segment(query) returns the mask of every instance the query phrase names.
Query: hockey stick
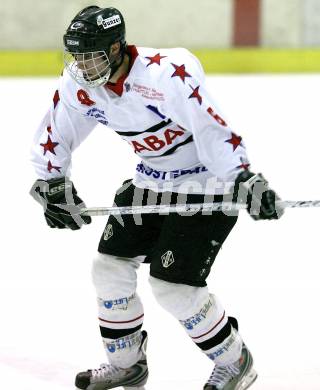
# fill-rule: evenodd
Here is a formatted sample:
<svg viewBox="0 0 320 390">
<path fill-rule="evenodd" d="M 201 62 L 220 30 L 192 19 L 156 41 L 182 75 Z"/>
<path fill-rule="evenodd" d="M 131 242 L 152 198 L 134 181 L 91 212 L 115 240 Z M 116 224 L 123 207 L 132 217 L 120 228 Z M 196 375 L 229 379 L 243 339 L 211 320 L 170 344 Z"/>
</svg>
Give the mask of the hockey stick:
<svg viewBox="0 0 320 390">
<path fill-rule="evenodd" d="M 84 208 L 80 210 L 80 215 L 87 216 L 119 215 L 153 214 L 154 213 L 162 214 L 175 213 L 193 213 L 201 211 L 205 212 L 224 211 L 235 211 L 248 208 L 245 204 L 240 204 L 228 202 L 223 202 L 221 203 L 186 204 L 166 205 L 129 206 L 121 207 L 106 207 Z M 290 208 L 301 208 L 320 207 L 320 200 L 315 200 L 311 201 L 278 201 L 277 204 L 279 207 Z"/>
</svg>

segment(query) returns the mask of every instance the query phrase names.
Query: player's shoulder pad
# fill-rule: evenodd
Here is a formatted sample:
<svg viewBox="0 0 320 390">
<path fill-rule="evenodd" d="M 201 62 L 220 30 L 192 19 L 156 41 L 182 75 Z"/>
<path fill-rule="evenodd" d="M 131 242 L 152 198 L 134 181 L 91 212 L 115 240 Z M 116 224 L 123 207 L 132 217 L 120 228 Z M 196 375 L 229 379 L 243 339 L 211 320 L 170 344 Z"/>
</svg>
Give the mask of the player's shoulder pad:
<svg viewBox="0 0 320 390">
<path fill-rule="evenodd" d="M 156 75 L 160 78 L 170 78 L 178 68 L 185 69 L 187 73 L 193 73 L 194 76 L 198 78 L 204 78 L 204 73 L 200 61 L 188 50 L 184 48 L 151 48 L 139 47 L 138 49 L 140 61 L 151 74 Z"/>
</svg>

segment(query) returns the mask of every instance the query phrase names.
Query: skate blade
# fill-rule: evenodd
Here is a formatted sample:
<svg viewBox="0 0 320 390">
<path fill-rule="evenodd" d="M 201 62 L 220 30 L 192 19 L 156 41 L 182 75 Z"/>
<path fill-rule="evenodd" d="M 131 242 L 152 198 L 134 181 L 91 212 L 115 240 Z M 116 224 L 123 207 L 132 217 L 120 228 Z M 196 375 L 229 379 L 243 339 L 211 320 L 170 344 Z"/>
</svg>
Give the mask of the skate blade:
<svg viewBox="0 0 320 390">
<path fill-rule="evenodd" d="M 254 383 L 258 376 L 256 371 L 252 368 L 251 369 L 242 379 L 239 383 L 235 390 L 244 390 L 248 388 Z"/>
<path fill-rule="evenodd" d="M 145 386 L 142 386 L 138 387 L 125 387 L 122 389 L 127 390 L 146 390 Z"/>
</svg>

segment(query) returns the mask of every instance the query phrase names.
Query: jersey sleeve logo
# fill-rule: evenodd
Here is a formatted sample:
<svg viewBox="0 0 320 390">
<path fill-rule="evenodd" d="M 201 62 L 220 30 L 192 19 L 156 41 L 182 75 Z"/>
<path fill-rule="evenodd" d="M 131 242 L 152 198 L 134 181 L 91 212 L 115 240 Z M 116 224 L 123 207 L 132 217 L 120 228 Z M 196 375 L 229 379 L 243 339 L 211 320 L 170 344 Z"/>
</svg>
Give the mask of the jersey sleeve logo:
<svg viewBox="0 0 320 390">
<path fill-rule="evenodd" d="M 90 99 L 89 95 L 85 90 L 81 89 L 77 91 L 77 95 L 78 101 L 82 104 L 87 106 L 91 106 L 97 104 L 92 100 Z"/>
</svg>

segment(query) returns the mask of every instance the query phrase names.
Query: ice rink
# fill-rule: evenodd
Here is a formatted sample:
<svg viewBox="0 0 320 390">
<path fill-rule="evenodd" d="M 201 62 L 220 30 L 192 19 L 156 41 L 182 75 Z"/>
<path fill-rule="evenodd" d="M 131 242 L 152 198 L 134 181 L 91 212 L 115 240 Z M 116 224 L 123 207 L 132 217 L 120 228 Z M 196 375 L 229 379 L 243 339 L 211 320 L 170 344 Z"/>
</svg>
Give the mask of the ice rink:
<svg viewBox="0 0 320 390">
<path fill-rule="evenodd" d="M 0 344 L 0 387 L 9 390 L 72 390 L 75 373 L 98 365 L 106 360 L 99 334 L 95 296 L 90 274 L 91 264 L 106 221 L 106 217 L 96 217 L 92 224 L 76 232 L 52 230 L 47 227 L 40 207 L 27 193 L 36 178 L 29 162 L 29 152 L 34 132 L 51 101 L 56 87 L 56 79 L 1 79 L 0 83 L 1 125 L 1 226 L 0 299 L 1 321 Z M 320 209 L 289 209 L 281 220 L 274 222 L 254 222 L 244 211 L 216 260 L 208 281 L 211 291 L 219 296 L 228 313 L 238 318 L 242 336 L 252 352 L 259 377 L 251 390 L 320 390 L 320 384 L 320 304 L 320 253 Z M 284 200 L 320 199 L 320 126 L 319 107 L 320 75 L 265 76 L 215 76 L 208 79 L 212 93 L 232 127 L 245 141 L 253 170 L 263 174 Z M 150 374 L 147 390 L 201 390 L 212 369 L 212 363 L 193 344 L 180 325 L 156 304 L 148 284 L 148 265 L 142 265 L 139 274 L 139 292 L 145 304 L 145 328 L 149 333 L 148 355 Z M 108 128 L 99 125 L 74 154 L 72 178 L 80 195 L 89 206 L 112 206 L 113 193 L 125 179 L 133 176 L 137 159 L 130 147 Z"/>
</svg>

